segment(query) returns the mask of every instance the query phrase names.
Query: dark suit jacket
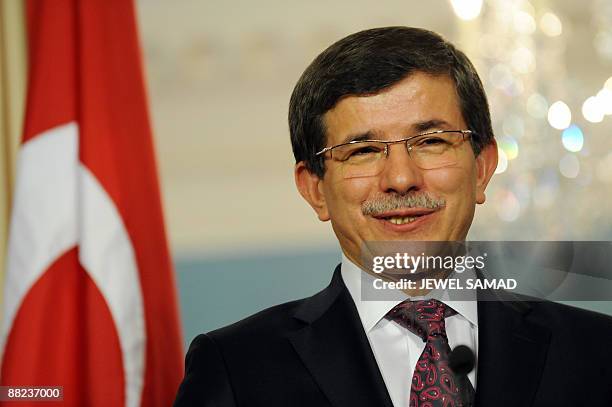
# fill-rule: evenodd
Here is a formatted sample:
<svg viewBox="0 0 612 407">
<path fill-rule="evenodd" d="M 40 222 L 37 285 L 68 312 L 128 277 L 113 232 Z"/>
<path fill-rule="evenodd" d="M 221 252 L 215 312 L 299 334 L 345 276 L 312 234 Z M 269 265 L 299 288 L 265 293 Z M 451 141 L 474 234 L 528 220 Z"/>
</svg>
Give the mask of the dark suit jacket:
<svg viewBox="0 0 612 407">
<path fill-rule="evenodd" d="M 176 407 L 199 406 L 292 406 L 330 406 L 339 407 L 392 406 L 390 399 L 352 299 L 342 280 L 339 265 L 329 286 L 312 297 L 275 306 L 227 327 L 195 337 L 186 356 L 186 373 L 175 402 Z M 612 406 L 612 318 L 592 312 L 549 302 L 503 302 L 480 301 L 478 305 L 479 339 L 476 406 Z"/>
</svg>

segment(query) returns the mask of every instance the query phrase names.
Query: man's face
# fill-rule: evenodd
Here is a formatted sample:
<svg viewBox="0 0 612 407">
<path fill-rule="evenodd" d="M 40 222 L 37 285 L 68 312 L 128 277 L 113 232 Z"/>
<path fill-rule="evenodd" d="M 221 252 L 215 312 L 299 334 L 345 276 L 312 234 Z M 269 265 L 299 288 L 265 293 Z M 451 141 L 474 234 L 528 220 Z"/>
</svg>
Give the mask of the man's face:
<svg viewBox="0 0 612 407">
<path fill-rule="evenodd" d="M 377 175 L 347 178 L 342 167 L 344 163 L 330 159 L 326 159 L 326 172 L 323 179 L 317 179 L 309 200 L 300 186 L 299 163 L 296 169 L 296 179 L 301 192 L 316 210 L 321 220 L 330 220 L 344 252 L 353 261 L 359 263 L 361 243 L 369 241 L 410 240 L 432 241 L 465 239 L 474 215 L 475 204 L 485 202 L 484 189 L 497 164 L 497 150 L 494 143 L 487 147 L 476 159 L 467 138 L 457 146 L 457 160 L 455 164 L 434 169 L 424 170 L 416 166 L 403 143 L 391 144 L 383 169 Z M 432 130 L 465 130 L 467 127 L 461 113 L 453 81 L 449 76 L 434 76 L 423 73 L 414 73 L 392 87 L 374 96 L 351 96 L 341 99 L 336 106 L 324 115 L 328 146 L 340 144 L 352 136 L 368 133 L 376 139 L 393 141 Z M 399 200 L 408 197 L 417 198 L 413 203 L 408 199 L 406 206 L 389 210 L 380 205 L 380 201 Z M 418 198 L 426 198 L 432 203 L 428 209 Z M 372 211 L 363 208 L 369 207 L 379 208 Z"/>
</svg>

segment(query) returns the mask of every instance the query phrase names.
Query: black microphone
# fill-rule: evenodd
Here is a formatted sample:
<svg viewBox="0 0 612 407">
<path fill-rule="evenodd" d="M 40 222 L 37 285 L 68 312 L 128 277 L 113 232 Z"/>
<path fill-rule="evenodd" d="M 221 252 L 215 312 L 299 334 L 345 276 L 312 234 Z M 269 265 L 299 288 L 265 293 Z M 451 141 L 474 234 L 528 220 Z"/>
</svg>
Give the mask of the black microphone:
<svg viewBox="0 0 612 407">
<path fill-rule="evenodd" d="M 453 349 L 449 355 L 449 367 L 455 374 L 457 379 L 461 386 L 461 397 L 465 406 L 472 407 L 474 402 L 472 394 L 469 390 L 470 385 L 468 375 L 473 369 L 475 365 L 475 357 L 473 351 L 468 346 L 462 345 L 458 345 Z"/>
</svg>

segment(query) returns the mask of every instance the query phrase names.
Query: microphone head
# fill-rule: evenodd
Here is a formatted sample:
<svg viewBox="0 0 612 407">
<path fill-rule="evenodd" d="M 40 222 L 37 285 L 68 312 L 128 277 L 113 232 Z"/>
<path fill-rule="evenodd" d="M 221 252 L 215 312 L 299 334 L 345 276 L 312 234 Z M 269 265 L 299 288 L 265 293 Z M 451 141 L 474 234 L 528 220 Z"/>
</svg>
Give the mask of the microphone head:
<svg viewBox="0 0 612 407">
<path fill-rule="evenodd" d="M 475 362 L 475 358 L 474 354 L 470 348 L 464 345 L 457 345 L 451 352 L 449 356 L 449 368 L 456 374 L 461 376 L 466 375 L 474 368 Z"/>
</svg>

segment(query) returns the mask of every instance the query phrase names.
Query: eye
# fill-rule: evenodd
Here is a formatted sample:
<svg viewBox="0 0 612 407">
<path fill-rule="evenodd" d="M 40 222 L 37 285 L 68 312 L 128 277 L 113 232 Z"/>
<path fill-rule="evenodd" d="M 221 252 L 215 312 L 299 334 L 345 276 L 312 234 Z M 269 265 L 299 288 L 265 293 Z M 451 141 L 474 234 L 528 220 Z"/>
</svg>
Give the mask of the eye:
<svg viewBox="0 0 612 407">
<path fill-rule="evenodd" d="M 349 157 L 362 155 L 375 154 L 379 153 L 381 150 L 378 148 L 371 146 L 361 146 L 363 147 L 358 147 L 351 151 L 349 155 Z"/>
<path fill-rule="evenodd" d="M 384 144 L 372 142 L 360 142 L 356 143 L 353 143 L 340 146 L 335 150 L 335 158 L 340 161 L 345 161 L 349 160 L 353 163 L 359 163 L 368 162 L 376 158 L 380 157 L 385 148 Z"/>
<path fill-rule="evenodd" d="M 428 146 L 444 144 L 448 144 L 448 141 L 442 138 L 438 137 L 426 137 L 416 142 L 415 144 L 421 146 Z"/>
</svg>

